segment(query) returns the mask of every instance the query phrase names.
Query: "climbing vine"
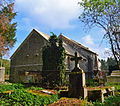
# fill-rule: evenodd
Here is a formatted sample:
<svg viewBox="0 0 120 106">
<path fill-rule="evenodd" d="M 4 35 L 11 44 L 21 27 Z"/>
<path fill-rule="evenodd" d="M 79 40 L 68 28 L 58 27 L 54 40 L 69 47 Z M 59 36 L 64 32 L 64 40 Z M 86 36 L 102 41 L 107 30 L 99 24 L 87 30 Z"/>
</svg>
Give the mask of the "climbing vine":
<svg viewBox="0 0 120 106">
<path fill-rule="evenodd" d="M 64 85 L 65 85 L 66 82 L 65 77 L 65 73 L 66 69 L 65 64 L 65 56 L 66 58 L 65 52 L 65 48 L 64 50 L 62 39 L 59 39 L 58 53 L 57 54 L 58 60 L 57 58 L 58 62 L 58 66 L 57 67 L 60 72 L 61 82 L 62 87 Z"/>
<path fill-rule="evenodd" d="M 48 45 L 44 47 L 43 48 L 43 54 L 42 52 L 43 56 L 42 54 L 43 64 L 43 68 L 44 72 L 46 70 L 53 70 L 60 71 L 60 83 L 58 84 L 62 85 L 65 84 L 65 69 L 66 71 L 65 66 L 65 48 L 64 50 L 62 39 L 59 39 L 53 32 L 52 35 L 49 40 L 49 45 Z"/>
</svg>

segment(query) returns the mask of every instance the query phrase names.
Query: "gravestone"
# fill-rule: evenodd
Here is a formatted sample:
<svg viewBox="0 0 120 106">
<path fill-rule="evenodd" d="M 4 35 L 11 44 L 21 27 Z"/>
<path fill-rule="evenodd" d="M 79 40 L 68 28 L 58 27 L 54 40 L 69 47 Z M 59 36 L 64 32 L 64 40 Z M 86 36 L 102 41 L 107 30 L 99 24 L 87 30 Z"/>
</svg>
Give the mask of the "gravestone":
<svg viewBox="0 0 120 106">
<path fill-rule="evenodd" d="M 0 82 L 4 82 L 6 80 L 4 79 L 5 73 L 5 67 L 0 67 Z"/>
<path fill-rule="evenodd" d="M 87 96 L 87 89 L 85 87 L 85 74 L 82 69 L 78 66 L 78 62 L 84 58 L 80 57 L 77 57 L 77 52 L 75 52 L 75 57 L 70 59 L 72 60 L 70 61 L 75 61 L 75 67 L 69 75 L 69 84 L 70 82 L 69 89 L 69 96 L 74 98 L 78 98 L 82 97 L 84 100 Z"/>
</svg>

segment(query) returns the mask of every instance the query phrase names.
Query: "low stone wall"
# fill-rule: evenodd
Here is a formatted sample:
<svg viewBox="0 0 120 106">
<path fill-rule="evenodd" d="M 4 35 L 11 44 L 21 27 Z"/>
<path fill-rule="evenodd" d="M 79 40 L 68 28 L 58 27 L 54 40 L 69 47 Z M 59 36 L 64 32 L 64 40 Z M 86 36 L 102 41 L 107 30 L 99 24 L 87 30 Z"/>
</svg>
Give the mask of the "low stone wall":
<svg viewBox="0 0 120 106">
<path fill-rule="evenodd" d="M 104 97 L 113 96 L 114 94 L 114 92 L 115 88 L 113 87 L 90 87 L 92 88 L 88 87 L 87 86 L 88 94 L 88 101 L 93 101 L 91 102 L 100 101 L 103 103 L 104 101 Z"/>
<path fill-rule="evenodd" d="M 113 83 L 111 82 L 118 82 L 116 83 L 120 82 L 120 76 L 107 76 L 107 82 Z"/>
<path fill-rule="evenodd" d="M 116 83 L 120 82 L 120 70 L 115 70 L 114 72 L 113 70 L 110 76 L 107 76 L 107 82 L 113 83 L 112 82 L 114 83 L 115 81 Z"/>
</svg>

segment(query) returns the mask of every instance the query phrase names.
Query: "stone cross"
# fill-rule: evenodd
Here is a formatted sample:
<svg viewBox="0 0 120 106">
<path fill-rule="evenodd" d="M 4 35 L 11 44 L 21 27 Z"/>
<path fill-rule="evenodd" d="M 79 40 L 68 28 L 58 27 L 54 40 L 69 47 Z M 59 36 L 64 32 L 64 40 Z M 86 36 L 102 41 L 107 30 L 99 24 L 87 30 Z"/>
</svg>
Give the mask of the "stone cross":
<svg viewBox="0 0 120 106">
<path fill-rule="evenodd" d="M 78 62 L 84 58 L 80 57 L 77 57 L 77 52 L 75 52 L 75 57 L 70 59 L 72 60 L 70 61 L 75 61 L 75 69 L 78 68 Z"/>
<path fill-rule="evenodd" d="M 87 96 L 87 89 L 85 87 L 85 74 L 83 70 L 79 67 L 77 66 L 79 61 L 83 59 L 84 60 L 85 60 L 84 57 L 80 56 L 81 57 L 77 57 L 77 52 L 75 52 L 75 57 L 70 59 L 72 60 L 70 61 L 75 61 L 75 67 L 71 72 L 69 75 L 69 84 L 70 82 L 69 87 L 69 96 L 73 98 L 77 98 L 82 97 L 84 100 Z"/>
</svg>

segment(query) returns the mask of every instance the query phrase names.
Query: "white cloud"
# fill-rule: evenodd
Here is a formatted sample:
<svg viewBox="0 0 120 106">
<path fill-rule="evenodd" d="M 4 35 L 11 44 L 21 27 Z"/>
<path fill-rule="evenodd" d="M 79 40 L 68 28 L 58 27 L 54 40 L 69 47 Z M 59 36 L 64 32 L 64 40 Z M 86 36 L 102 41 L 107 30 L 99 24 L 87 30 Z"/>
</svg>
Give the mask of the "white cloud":
<svg viewBox="0 0 120 106">
<path fill-rule="evenodd" d="M 69 23 L 71 22 L 71 21 L 75 19 L 77 19 L 80 14 L 81 10 L 78 4 L 78 1 L 81 1 L 79 0 L 16 0 L 16 10 L 18 11 L 18 15 L 20 13 L 24 13 L 24 15 L 31 19 L 33 23 L 34 22 L 38 24 L 47 26 L 51 28 L 58 29 L 71 28 L 75 27 Z"/>
<path fill-rule="evenodd" d="M 100 44 L 96 43 L 96 39 L 93 37 L 90 36 L 92 35 L 87 35 L 82 38 L 81 39 L 82 44 L 84 45 L 94 52 L 97 53 L 100 59 L 106 59 L 111 56 L 111 54 L 110 49 L 106 46 L 108 45 L 104 46 L 100 46 L 98 45 Z"/>
<path fill-rule="evenodd" d="M 93 39 L 90 35 L 86 35 L 86 36 L 82 38 L 83 43 L 84 43 L 88 45 L 89 43 L 89 45 L 93 45 L 94 44 Z"/>
</svg>

